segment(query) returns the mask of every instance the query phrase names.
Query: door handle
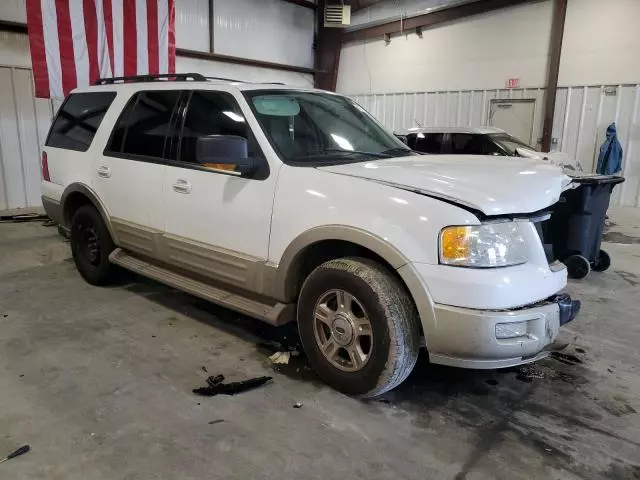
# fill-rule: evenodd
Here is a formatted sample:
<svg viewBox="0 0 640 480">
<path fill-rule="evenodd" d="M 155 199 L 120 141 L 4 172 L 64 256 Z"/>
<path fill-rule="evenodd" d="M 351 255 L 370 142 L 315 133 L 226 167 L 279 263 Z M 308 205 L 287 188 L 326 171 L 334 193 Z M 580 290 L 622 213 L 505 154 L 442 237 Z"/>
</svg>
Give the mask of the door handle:
<svg viewBox="0 0 640 480">
<path fill-rule="evenodd" d="M 192 190 L 191 184 L 187 181 L 182 179 L 178 179 L 173 185 L 173 190 L 179 193 L 183 194 L 187 194 L 191 193 L 191 188 Z"/>
<path fill-rule="evenodd" d="M 111 170 L 109 167 L 105 166 L 99 166 L 97 170 L 98 175 L 101 177 L 106 178 L 110 178 L 111 176 Z"/>
</svg>

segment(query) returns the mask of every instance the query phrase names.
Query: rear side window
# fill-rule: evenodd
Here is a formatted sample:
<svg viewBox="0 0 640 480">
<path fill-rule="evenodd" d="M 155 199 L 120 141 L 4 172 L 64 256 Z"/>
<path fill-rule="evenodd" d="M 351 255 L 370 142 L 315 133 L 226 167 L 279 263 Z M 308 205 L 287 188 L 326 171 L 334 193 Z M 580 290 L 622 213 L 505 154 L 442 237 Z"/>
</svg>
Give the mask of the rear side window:
<svg viewBox="0 0 640 480">
<path fill-rule="evenodd" d="M 418 133 L 408 135 L 407 142 L 408 146 L 414 150 L 425 153 L 434 154 L 438 154 L 442 153 L 443 139 L 443 134 L 439 133 Z"/>
<path fill-rule="evenodd" d="M 172 123 L 175 109 L 180 95 L 180 91 L 164 90 L 140 92 L 132 97 L 122 113 L 113 131 L 110 143 L 107 149 L 109 152 L 160 158 L 164 158 L 166 139 L 172 129 Z"/>
<path fill-rule="evenodd" d="M 79 93 L 71 94 L 61 107 L 51 128 L 45 145 L 52 147 L 78 151 L 87 151 L 109 107 L 116 96 L 116 92 L 92 92 L 90 93 Z"/>
<path fill-rule="evenodd" d="M 458 154 L 483 155 L 494 155 L 503 154 L 500 148 L 492 141 L 486 135 L 478 134 L 455 133 L 451 135 L 451 154 Z"/>
</svg>

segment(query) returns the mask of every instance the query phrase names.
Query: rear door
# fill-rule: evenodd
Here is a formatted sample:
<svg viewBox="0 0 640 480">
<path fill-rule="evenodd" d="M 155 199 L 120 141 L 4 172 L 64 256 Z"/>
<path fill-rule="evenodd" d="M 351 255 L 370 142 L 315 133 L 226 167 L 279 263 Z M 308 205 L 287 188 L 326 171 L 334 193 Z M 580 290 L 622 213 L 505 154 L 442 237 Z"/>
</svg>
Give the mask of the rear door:
<svg viewBox="0 0 640 480">
<path fill-rule="evenodd" d="M 430 154 L 439 154 L 443 153 L 444 139 L 444 134 L 440 133 L 412 133 L 407 136 L 407 143 L 409 147 L 419 152 Z"/>
<path fill-rule="evenodd" d="M 164 229 L 163 199 L 162 195 L 165 164 L 175 133 L 174 125 L 181 98 L 181 90 L 151 90 L 138 92 L 131 97 L 116 123 L 106 147 L 97 160 L 94 176 L 94 187 L 110 217 L 118 245 L 144 255 L 158 257 L 158 241 Z"/>
<path fill-rule="evenodd" d="M 476 155 L 505 155 L 506 153 L 503 149 L 492 141 L 488 135 L 472 133 L 452 133 L 450 136 L 450 153 L 453 154 Z"/>
</svg>

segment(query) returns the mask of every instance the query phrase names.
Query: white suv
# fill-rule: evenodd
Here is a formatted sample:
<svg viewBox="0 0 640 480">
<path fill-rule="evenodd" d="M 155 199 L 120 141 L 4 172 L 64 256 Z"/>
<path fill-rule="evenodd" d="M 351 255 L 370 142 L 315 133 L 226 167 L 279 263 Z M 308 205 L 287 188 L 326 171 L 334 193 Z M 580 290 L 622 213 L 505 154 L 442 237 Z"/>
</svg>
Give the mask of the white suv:
<svg viewBox="0 0 640 480">
<path fill-rule="evenodd" d="M 345 97 L 327 92 L 274 85 L 207 79 L 197 74 L 182 74 L 169 78 L 149 77 L 103 80 L 93 87 L 77 90 L 66 99 L 53 124 L 43 152 L 43 202 L 48 214 L 70 230 L 73 257 L 80 273 L 91 285 L 107 284 L 117 265 L 275 325 L 297 320 L 303 348 L 316 372 L 332 386 L 351 395 L 374 396 L 394 388 L 406 378 L 414 367 L 422 341 L 433 363 L 472 368 L 500 368 L 530 362 L 545 356 L 561 325 L 574 318 L 580 303 L 557 293 L 565 287 L 567 275 L 563 264 L 547 262 L 537 227 L 546 217 L 545 209 L 557 201 L 566 180 L 558 168 L 525 159 L 463 157 L 454 163 L 441 156 L 416 156 L 363 109 Z"/>
</svg>

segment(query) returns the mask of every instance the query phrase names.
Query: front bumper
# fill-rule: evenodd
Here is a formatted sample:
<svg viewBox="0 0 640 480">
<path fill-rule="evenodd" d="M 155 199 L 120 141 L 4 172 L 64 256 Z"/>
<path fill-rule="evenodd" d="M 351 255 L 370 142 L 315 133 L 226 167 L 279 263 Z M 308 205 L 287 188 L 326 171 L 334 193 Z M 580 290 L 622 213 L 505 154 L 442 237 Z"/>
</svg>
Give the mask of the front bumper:
<svg viewBox="0 0 640 480">
<path fill-rule="evenodd" d="M 538 360 L 548 355 L 548 347 L 555 341 L 561 326 L 574 319 L 580 308 L 580 302 L 572 300 L 568 295 L 562 294 L 523 308 L 506 310 L 477 310 L 436 304 L 434 310 L 437 325 L 435 335 L 427 338 L 430 360 L 433 363 L 465 368 L 488 369 L 508 367 Z M 520 324 L 527 330 L 519 337 L 503 339 L 497 337 L 496 328 L 497 324 Z"/>
</svg>

